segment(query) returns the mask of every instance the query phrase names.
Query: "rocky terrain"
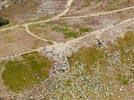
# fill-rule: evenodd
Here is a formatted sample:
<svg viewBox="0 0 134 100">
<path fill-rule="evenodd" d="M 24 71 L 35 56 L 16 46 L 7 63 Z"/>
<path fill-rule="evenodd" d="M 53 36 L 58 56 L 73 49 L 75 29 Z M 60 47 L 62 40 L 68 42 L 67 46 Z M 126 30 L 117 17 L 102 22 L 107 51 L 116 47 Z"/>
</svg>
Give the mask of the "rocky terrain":
<svg viewBox="0 0 134 100">
<path fill-rule="evenodd" d="M 0 100 L 133 100 L 134 98 L 134 50 L 134 0 L 0 0 Z"/>
</svg>

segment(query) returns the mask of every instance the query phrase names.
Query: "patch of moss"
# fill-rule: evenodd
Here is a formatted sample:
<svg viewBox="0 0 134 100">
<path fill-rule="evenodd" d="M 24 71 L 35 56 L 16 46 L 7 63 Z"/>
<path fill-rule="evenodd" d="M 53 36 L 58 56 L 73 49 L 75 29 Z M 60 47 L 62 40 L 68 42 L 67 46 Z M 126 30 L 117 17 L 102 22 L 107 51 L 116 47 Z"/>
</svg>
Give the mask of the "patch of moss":
<svg viewBox="0 0 134 100">
<path fill-rule="evenodd" d="M 33 85 L 33 84 L 38 83 L 42 81 L 49 76 L 49 73 L 51 66 L 52 63 L 46 57 L 42 56 L 36 52 L 32 52 L 34 53 L 30 53 L 28 54 L 22 55 L 22 60 L 7 61 L 7 63 L 6 63 L 4 72 L 2 73 L 2 77 L 4 81 L 4 84 L 8 86 L 9 88 L 10 89 L 15 92 L 18 92 Z"/>
</svg>

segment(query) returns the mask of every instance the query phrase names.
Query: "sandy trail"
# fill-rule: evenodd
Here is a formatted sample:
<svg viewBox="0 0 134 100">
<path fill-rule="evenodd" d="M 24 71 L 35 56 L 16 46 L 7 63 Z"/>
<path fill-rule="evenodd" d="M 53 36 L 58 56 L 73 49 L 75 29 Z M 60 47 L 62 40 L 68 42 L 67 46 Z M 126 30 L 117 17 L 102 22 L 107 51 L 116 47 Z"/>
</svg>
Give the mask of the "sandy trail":
<svg viewBox="0 0 134 100">
<path fill-rule="evenodd" d="M 62 16 L 66 14 L 69 10 L 73 2 L 73 0 L 69 0 L 66 6 L 66 9 L 60 14 L 54 17 L 43 21 L 31 22 L 24 24 L 22 26 L 29 25 L 37 24 L 49 22 L 57 19 L 64 19 L 77 18 L 83 18 L 92 17 L 104 15 L 118 12 L 127 10 L 132 9 L 134 9 L 134 6 L 129 7 L 116 10 L 107 12 L 96 13 L 94 14 L 83 16 L 77 16 L 65 17 L 59 18 Z M 1 31 L 5 31 L 13 29 L 21 26 L 22 25 L 15 25 L 13 26 L 1 29 L 0 30 Z"/>
<path fill-rule="evenodd" d="M 65 10 L 59 14 L 58 15 L 46 20 L 34 22 L 30 22 L 25 24 L 19 25 L 21 24 L 17 25 L 16 25 L 9 27 L 1 29 L 0 30 L 1 31 L 5 31 L 9 30 L 22 26 L 26 26 L 36 24 L 44 23 L 52 21 L 58 19 L 62 16 L 66 14 L 69 10 L 74 0 L 68 0 L 67 4 L 66 5 Z"/>
<path fill-rule="evenodd" d="M 57 43 L 53 45 L 45 47 L 42 47 L 38 49 L 36 49 L 29 51 L 18 54 L 12 56 L 4 57 L 0 58 L 0 60 L 3 60 L 12 59 L 27 53 L 30 53 L 36 51 L 41 51 L 45 49 L 48 49 L 45 51 L 50 52 L 54 53 L 54 51 L 57 55 L 61 55 L 64 56 L 61 54 L 67 55 L 65 54 L 70 54 L 71 52 L 76 51 L 76 48 L 74 48 L 74 44 L 75 45 L 80 42 L 86 38 L 91 37 L 89 36 L 95 35 L 96 40 L 97 39 L 100 39 L 102 34 L 106 31 L 114 29 L 114 28 L 117 29 L 121 27 L 124 27 L 130 24 L 134 23 L 134 18 L 130 18 L 132 19 L 128 19 L 123 21 L 118 24 L 109 26 L 110 27 L 102 28 L 101 30 L 97 30 L 92 32 L 89 34 L 85 35 L 81 37 L 79 37 L 75 39 L 68 41 L 65 43 Z M 77 45 L 77 49 L 81 47 Z M 72 47 L 75 49 L 71 49 L 71 50 L 67 48 L 72 48 Z M 57 60 L 57 57 L 56 58 Z"/>
<path fill-rule="evenodd" d="M 55 46 L 58 47 L 57 51 L 54 52 L 58 52 L 60 53 L 64 51 L 65 49 L 65 47 L 69 47 L 74 44 L 85 38 L 89 37 L 89 36 L 94 34 L 96 37 L 96 39 L 99 39 L 101 37 L 102 33 L 106 31 L 111 29 L 120 27 L 125 24 L 131 22 L 133 22 L 134 20 L 134 18 L 128 19 L 116 25 L 112 25 L 105 28 L 100 29 L 102 30 L 97 30 L 91 33 L 81 37 L 79 37 L 76 39 L 68 41 L 65 43 L 56 43 L 55 41 L 51 41 L 46 39 L 41 38 L 37 36 L 31 32 L 30 31 L 28 28 L 28 25 L 43 23 L 51 21 L 58 19 L 64 15 L 68 12 L 74 0 L 68 0 L 67 5 L 66 3 L 66 8 L 63 12 L 56 16 L 52 18 L 42 21 L 35 22 L 31 22 L 21 25 L 17 25 L 7 28 L 1 29 L 0 31 L 4 31 L 12 29 L 18 27 L 22 26 L 23 27 L 26 29 L 27 33 L 28 34 L 40 40 L 47 42 L 51 42 L 55 45 L 52 46 L 53 47 Z M 132 9 L 134 8 L 134 6 L 126 8 L 125 8 L 112 11 L 99 13 L 92 14 L 88 16 L 89 15 L 85 16 L 81 16 L 65 17 L 64 17 L 60 19 L 75 18 L 81 18 L 94 16 L 98 16 L 102 15 L 109 14 L 113 13 L 127 10 Z M 0 60 L 4 60 L 17 57 L 18 56 L 28 53 L 36 51 L 40 51 L 43 50 L 44 47 L 40 47 L 42 48 L 32 50 L 27 52 L 22 53 L 7 57 L 4 57 L 0 58 Z M 50 47 L 51 49 L 51 46 L 47 46 L 49 47 L 48 48 Z M 61 50 L 63 51 L 60 51 Z"/>
<path fill-rule="evenodd" d="M 134 9 L 134 6 L 129 7 L 120 9 L 107 12 L 103 12 L 91 14 L 89 15 L 77 16 L 65 17 L 60 18 L 62 19 L 69 19 L 78 18 L 82 18 L 93 17 L 105 15 L 114 13 L 128 10 L 133 9 Z"/>
<path fill-rule="evenodd" d="M 67 43 L 57 43 L 54 41 L 44 39 L 39 37 L 34 34 L 29 30 L 28 25 L 37 24 L 41 23 L 46 22 L 52 21 L 58 19 L 62 16 L 66 14 L 68 12 L 73 1 L 74 0 L 69 0 L 66 6 L 66 9 L 60 14 L 50 19 L 43 21 L 36 22 L 32 22 L 22 25 L 17 25 L 7 28 L 1 29 L 0 31 L 4 31 L 16 28 L 17 27 L 23 26 L 26 29 L 27 33 L 28 34 L 36 38 L 45 42 L 52 42 L 54 45 L 49 46 L 45 47 L 41 47 L 37 49 L 35 49 L 25 52 L 21 53 L 11 56 L 4 57 L 0 58 L 0 60 L 6 60 L 13 59 L 24 54 L 25 54 L 37 51 L 38 52 L 43 52 L 49 57 L 56 61 L 54 64 L 55 70 L 52 71 L 63 70 L 67 70 L 65 69 L 69 67 L 69 63 L 67 57 L 73 53 L 74 52 L 78 50 L 84 45 L 86 45 L 82 42 L 88 42 L 84 39 L 94 36 L 96 37 L 93 39 L 96 41 L 95 39 L 100 39 L 102 35 L 105 31 L 114 30 L 112 29 L 117 29 L 117 30 L 123 27 L 127 26 L 131 24 L 134 24 L 134 17 L 130 19 L 125 20 L 115 25 L 111 25 L 105 28 L 100 29 L 92 32 L 91 33 L 66 42 Z M 134 7 L 134 6 L 132 7 L 130 7 L 118 10 L 107 12 L 94 14 L 85 16 L 81 16 L 65 17 L 64 17 L 60 19 L 77 18 L 82 18 L 94 16 L 98 16 L 108 14 L 117 12 L 122 11 L 128 10 L 129 9 L 133 9 Z M 4 91 L 3 93 L 6 95 L 9 94 Z M 1 70 L 2 71 L 5 69 Z"/>
<path fill-rule="evenodd" d="M 50 58 L 51 58 L 55 61 L 54 66 L 52 72 L 53 70 L 53 74 L 54 73 L 65 70 L 70 67 L 69 62 L 67 57 L 69 57 L 74 52 L 78 51 L 81 47 L 86 46 L 90 47 L 91 46 L 94 44 L 98 44 L 97 43 L 96 39 L 100 39 L 102 34 L 107 31 L 114 29 L 121 29 L 130 25 L 134 22 L 134 18 L 130 19 L 128 19 L 123 21 L 116 25 L 112 25 L 108 27 L 104 28 L 103 29 L 92 32 L 91 33 L 81 37 L 79 37 L 75 39 L 68 41 L 65 43 L 61 43 L 50 46 L 48 46 L 45 48 L 44 48 L 42 52 L 46 53 L 44 54 L 46 55 Z"/>
<path fill-rule="evenodd" d="M 35 38 L 45 42 L 50 42 L 54 44 L 56 44 L 56 42 L 54 41 L 45 39 L 38 36 L 31 32 L 28 28 L 29 25 L 37 24 L 49 22 L 57 19 L 64 19 L 77 18 L 81 18 L 92 17 L 104 15 L 118 12 L 127 10 L 132 9 L 134 8 L 134 6 L 129 7 L 125 8 L 112 11 L 106 12 L 97 13 L 85 16 L 77 16 L 67 17 L 59 18 L 66 14 L 69 10 L 74 0 L 68 0 L 67 4 L 66 5 L 66 9 L 58 15 L 49 19 L 42 21 L 34 22 L 30 22 L 22 25 L 18 25 L 12 26 L 8 28 L 0 29 L 0 31 L 4 31 L 9 30 L 22 26 L 26 29 L 27 34 L 28 34 Z"/>
<path fill-rule="evenodd" d="M 71 42 L 78 41 L 91 35 L 95 34 L 95 35 L 97 39 L 101 38 L 101 36 L 103 33 L 104 32 L 111 29 L 115 28 L 118 29 L 119 27 L 126 26 L 123 24 L 127 24 L 126 25 L 130 23 L 133 23 L 134 21 L 134 17 L 130 19 L 128 19 L 123 21 L 118 24 L 109 26 L 105 28 L 100 29 L 92 32 L 89 34 L 85 35 L 81 37 L 78 37 L 78 38 L 71 41 L 68 41 L 68 43 Z"/>
<path fill-rule="evenodd" d="M 45 39 L 38 36 L 34 34 L 29 30 L 28 25 L 25 25 L 24 27 L 27 33 L 28 34 L 39 40 L 50 43 L 56 44 L 57 42 L 50 40 Z"/>
<path fill-rule="evenodd" d="M 57 42 L 45 39 L 39 37 L 34 34 L 29 30 L 28 25 L 36 24 L 40 23 L 47 22 L 57 19 L 66 14 L 69 10 L 74 0 L 68 0 L 67 5 L 66 3 L 66 8 L 63 12 L 56 16 L 52 18 L 48 19 L 44 21 L 32 22 L 26 24 L 20 25 L 18 25 L 12 26 L 8 28 L 0 29 L 0 31 L 5 31 L 13 29 L 18 27 L 22 27 L 26 29 L 27 34 L 31 35 L 31 36 L 35 37 L 35 38 L 45 42 L 50 42 L 54 44 Z M 5 60 L 15 58 L 24 54 L 29 53 L 36 51 L 38 51 L 43 50 L 41 49 L 45 47 L 40 47 L 42 48 L 32 50 L 18 54 L 12 56 L 2 57 L 1 56 L 0 60 Z"/>
<path fill-rule="evenodd" d="M 58 15 L 52 18 L 48 19 L 44 21 L 33 22 L 25 24 L 23 26 L 26 30 L 27 34 L 28 34 L 39 40 L 46 42 L 50 42 L 54 44 L 58 43 L 57 42 L 50 40 L 45 39 L 38 36 L 31 32 L 28 27 L 29 25 L 36 24 L 49 22 L 60 18 L 62 16 L 66 14 L 69 10 L 74 0 L 68 0 L 67 4 L 66 5 L 66 9 Z"/>
<path fill-rule="evenodd" d="M 34 52 L 39 52 L 45 48 L 43 47 L 41 47 L 37 49 L 33 49 L 29 51 L 24 52 L 14 55 L 5 57 L 1 57 L 0 60 L 4 60 L 2 61 L 6 60 L 13 59 L 24 54 L 26 54 Z"/>
</svg>

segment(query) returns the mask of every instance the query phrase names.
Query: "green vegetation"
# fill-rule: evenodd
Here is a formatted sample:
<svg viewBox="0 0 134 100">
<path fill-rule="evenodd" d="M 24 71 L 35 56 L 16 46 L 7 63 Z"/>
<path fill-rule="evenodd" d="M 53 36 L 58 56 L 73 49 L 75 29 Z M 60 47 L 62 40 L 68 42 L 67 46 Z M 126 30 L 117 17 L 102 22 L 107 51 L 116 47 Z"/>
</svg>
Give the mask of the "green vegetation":
<svg viewBox="0 0 134 100">
<path fill-rule="evenodd" d="M 84 7 L 89 6 L 90 6 L 90 5 L 92 1 L 93 0 L 84 0 L 85 5 L 84 6 Z"/>
<path fill-rule="evenodd" d="M 2 69 L 3 65 L 7 64 L 6 63 L 6 61 L 0 61 L 0 71 Z"/>
<path fill-rule="evenodd" d="M 119 8 L 120 6 L 120 0 L 111 0 L 108 2 L 107 9 L 107 10 L 111 10 L 109 11 L 114 10 L 115 10 Z"/>
<path fill-rule="evenodd" d="M 106 10 L 110 11 L 113 10 L 119 9 L 123 7 L 123 6 L 130 5 L 133 3 L 133 0 L 108 0 L 107 7 L 106 5 Z"/>
<path fill-rule="evenodd" d="M 59 76 L 54 81 L 53 79 L 48 82 L 53 82 L 53 84 L 50 84 L 48 88 L 51 88 L 52 92 L 51 93 L 55 98 L 59 97 L 57 96 L 63 93 L 67 94 L 69 95 L 65 95 L 64 94 L 64 99 L 68 98 L 71 99 L 72 97 L 73 96 L 69 94 L 73 94 L 78 99 L 86 100 L 89 97 L 95 100 L 96 99 L 105 100 L 110 99 L 115 100 L 119 98 L 122 99 L 127 96 L 127 97 L 131 97 L 133 95 L 132 92 L 133 90 L 129 88 L 134 81 L 134 69 L 133 65 L 134 51 L 133 52 L 134 45 L 133 47 L 134 42 L 133 37 L 134 39 L 134 32 L 127 32 L 124 38 L 118 38 L 117 40 L 117 44 L 115 44 L 109 43 L 107 48 L 89 47 L 91 48 L 82 48 L 78 51 L 72 54 L 72 56 L 68 58 L 70 63 L 71 67 L 69 71 L 63 75 Z M 123 85 L 124 89 L 121 92 L 122 94 L 117 95 L 113 93 L 120 93 L 119 90 Z M 62 95 L 60 98 L 63 99 Z"/>
<path fill-rule="evenodd" d="M 91 28 L 87 27 L 79 26 L 79 25 L 76 27 L 74 27 L 66 25 L 66 23 L 62 22 L 56 24 L 53 22 L 49 22 L 45 24 L 43 24 L 31 25 L 30 27 L 31 31 L 36 32 L 38 35 L 38 33 L 51 32 L 51 31 L 56 32 L 63 34 L 64 34 L 64 37 L 67 38 L 75 38 L 87 32 L 91 32 L 93 30 Z"/>
<path fill-rule="evenodd" d="M 112 53 L 113 51 L 113 53 L 118 51 L 120 54 L 121 62 L 123 63 L 127 63 L 128 64 L 133 62 L 129 62 L 131 61 L 126 59 L 132 59 L 133 56 L 134 58 L 133 46 L 134 48 L 133 43 L 134 45 L 134 38 L 133 40 L 134 36 L 134 32 L 132 31 L 128 31 L 130 32 L 127 32 L 124 38 L 118 38 L 117 43 L 117 45 L 109 45 L 109 47 L 111 52 L 109 53 Z"/>
<path fill-rule="evenodd" d="M 81 27 L 79 30 L 81 33 L 90 32 L 93 30 L 90 28 L 85 27 Z"/>
<path fill-rule="evenodd" d="M 107 6 L 106 5 L 106 10 L 110 11 L 113 10 L 120 9 L 125 3 L 125 5 L 130 4 L 132 4 L 130 3 L 134 1 L 128 0 L 109 0 Z"/>
<path fill-rule="evenodd" d="M 1 17 L 0 18 L 0 26 L 3 26 L 10 23 L 9 22 L 8 20 Z"/>
<path fill-rule="evenodd" d="M 87 7 L 91 5 L 91 3 L 95 1 L 95 3 L 98 3 L 104 0 L 84 0 L 84 4 L 83 7 Z"/>
<path fill-rule="evenodd" d="M 60 27 L 56 26 L 51 29 L 54 31 L 64 33 L 66 38 L 73 37 L 74 37 L 74 38 L 78 36 L 78 32 L 71 31 L 69 28 L 65 27 Z"/>
<path fill-rule="evenodd" d="M 133 62 L 134 54 L 134 50 L 133 52 L 134 44 L 133 46 L 134 42 L 134 38 L 133 40 L 134 36 L 134 32 L 132 31 L 128 31 L 130 32 L 127 32 L 124 38 L 118 38 L 117 43 L 117 45 L 113 45 L 112 49 L 113 47 L 116 53 L 117 52 L 118 52 L 120 56 L 120 64 L 121 62 L 120 66 L 118 63 L 114 66 L 117 67 L 118 72 L 119 70 L 117 77 L 118 81 L 124 85 L 127 85 L 132 79 L 134 82 L 134 75 L 133 71 L 134 72 Z M 121 72 L 121 68 L 124 69 L 126 70 L 123 72 Z M 125 73 L 129 73 L 130 74 L 125 74 Z"/>
<path fill-rule="evenodd" d="M 134 41 L 134 32 L 130 31 L 131 32 L 127 32 L 124 38 L 118 38 L 117 40 L 117 44 L 110 44 L 109 43 L 108 48 L 103 48 L 103 49 L 95 47 L 89 48 L 83 48 L 78 51 L 75 53 L 70 57 L 69 56 L 69 61 L 71 66 L 75 66 L 79 64 L 82 64 L 86 70 L 90 71 L 92 73 L 93 69 L 98 67 L 99 69 L 96 70 L 102 70 L 104 74 L 105 72 L 105 71 L 108 67 L 112 67 L 112 69 L 116 71 L 114 75 L 116 80 L 118 80 L 122 85 L 126 85 L 129 84 L 130 81 L 133 80 L 134 74 L 134 67 L 131 65 L 133 65 L 134 51 L 133 52 L 134 45 L 133 47 Z M 106 51 L 107 53 L 103 52 Z M 118 56 L 114 56 L 117 55 L 118 53 Z M 126 74 L 127 73 L 129 74 Z"/>
<path fill-rule="evenodd" d="M 104 52 L 103 51 L 96 47 L 91 47 L 93 48 L 83 48 L 79 50 L 79 51 L 75 53 L 69 58 L 69 63 L 70 61 L 71 66 L 75 66 L 75 65 L 77 62 L 85 64 L 87 69 L 90 69 L 90 66 L 99 60 L 101 60 L 104 56 Z"/>
<path fill-rule="evenodd" d="M 117 77 L 117 80 L 121 82 L 123 85 L 127 85 L 129 82 L 129 78 L 127 76 L 119 74 Z"/>
<path fill-rule="evenodd" d="M 64 85 L 67 86 L 71 86 L 72 80 L 70 79 L 66 80 L 64 80 Z"/>
<path fill-rule="evenodd" d="M 4 85 L 5 83 L 9 88 L 10 89 L 15 92 L 19 92 L 19 91 L 29 87 L 36 83 L 38 83 L 42 81 L 49 76 L 49 72 L 51 67 L 51 62 L 46 57 L 42 56 L 36 52 L 33 53 L 22 55 L 22 60 L 7 61 L 7 63 L 6 63 L 4 72 L 2 73 L 2 77 L 4 81 Z"/>
<path fill-rule="evenodd" d="M 34 25 L 29 26 L 30 30 L 35 32 L 38 33 L 44 32 L 48 32 L 49 29 L 50 31 L 50 29 L 49 25 L 43 24 L 45 25 L 36 24 Z"/>
</svg>

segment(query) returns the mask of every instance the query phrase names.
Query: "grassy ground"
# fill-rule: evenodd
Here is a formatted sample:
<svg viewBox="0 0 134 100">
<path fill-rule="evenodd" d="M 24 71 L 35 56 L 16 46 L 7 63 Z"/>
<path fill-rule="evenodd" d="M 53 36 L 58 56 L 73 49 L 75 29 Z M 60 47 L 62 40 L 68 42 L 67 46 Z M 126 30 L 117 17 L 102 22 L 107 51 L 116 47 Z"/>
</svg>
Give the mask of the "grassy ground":
<svg viewBox="0 0 134 100">
<path fill-rule="evenodd" d="M 43 95 L 45 99 L 50 100 L 56 99 L 63 100 L 63 99 L 70 100 L 74 99 L 79 100 L 85 100 L 90 98 L 91 100 L 95 100 L 99 98 L 99 100 L 126 100 L 126 99 L 130 100 L 133 95 L 134 72 L 133 62 L 134 54 L 133 50 L 134 46 L 133 47 L 134 42 L 133 37 L 134 39 L 134 32 L 128 32 L 124 38 L 118 38 L 117 40 L 117 44 L 114 44 L 110 42 L 108 43 L 107 48 L 101 48 L 97 47 L 85 48 L 80 49 L 79 51 L 75 53 L 69 58 L 68 57 L 71 67 L 67 72 L 61 75 L 59 73 L 57 76 L 48 78 L 48 80 L 44 83 L 40 85 L 33 88 L 35 89 L 31 90 L 30 89 L 30 96 L 37 97 L 37 95 Z M 28 64 L 36 66 L 36 63 L 33 62 L 33 56 L 29 55 L 24 55 L 23 62 L 29 62 Z M 36 73 L 40 73 L 39 69 L 41 68 L 39 67 L 30 67 L 30 70 L 28 67 L 28 74 L 30 73 L 32 68 L 32 72 Z M 29 95 L 23 94 L 27 96 L 25 98 L 29 100 Z M 35 80 L 31 78 L 27 80 Z M 20 73 L 17 73 L 17 75 L 20 75 Z M 13 70 L 13 72 L 15 72 L 16 73 L 17 72 Z M 9 75 L 11 76 L 13 73 Z M 16 80 L 17 78 L 13 79 Z"/>
<path fill-rule="evenodd" d="M 2 77 L 4 81 L 4 84 L 8 86 L 12 91 L 17 92 L 24 89 L 25 88 L 27 88 L 33 85 L 33 84 L 38 83 L 42 81 L 49 76 L 49 72 L 51 67 L 51 63 L 52 64 L 46 57 L 42 56 L 36 52 L 33 53 L 22 55 L 22 60 L 17 60 L 17 59 L 13 61 L 7 61 L 6 63 L 4 72 L 2 73 Z"/>
<path fill-rule="evenodd" d="M 110 44 L 109 44 L 107 49 L 105 48 L 102 49 L 94 47 L 90 48 L 83 48 L 79 50 L 79 51 L 75 53 L 69 58 L 69 63 L 70 61 L 71 66 L 74 66 L 80 63 L 84 64 L 86 66 L 85 68 L 91 71 L 92 67 L 92 66 L 96 66 L 96 63 L 100 64 L 98 65 L 103 67 L 108 66 L 112 66 L 120 72 L 117 72 L 117 77 L 116 77 L 118 81 L 119 81 L 123 84 L 128 84 L 128 82 L 132 79 L 132 75 L 131 77 L 125 75 L 125 73 L 121 73 L 120 71 L 126 69 L 130 75 L 130 73 L 134 74 L 133 72 L 134 70 L 132 64 L 133 66 L 133 60 L 134 54 L 133 49 L 134 39 L 134 32 L 131 31 L 127 33 L 126 34 L 124 38 L 118 38 L 117 43 L 116 45 Z M 117 55 L 116 59 L 114 59 L 115 57 L 115 55 Z"/>
<path fill-rule="evenodd" d="M 70 89 L 71 93 L 75 93 L 72 95 L 75 95 L 77 99 L 81 98 L 85 99 L 89 97 L 93 99 L 98 99 L 95 97 L 99 97 L 99 100 L 113 100 L 117 99 L 126 100 L 123 98 L 131 98 L 133 91 L 131 88 L 134 81 L 134 69 L 133 65 L 134 51 L 133 52 L 134 44 L 134 39 L 133 41 L 134 36 L 134 32 L 127 32 L 124 38 L 118 38 L 117 40 L 117 44 L 113 44 L 109 43 L 107 48 L 102 48 L 104 49 L 94 47 L 90 48 L 83 48 L 79 50 L 79 51 L 75 53 L 69 58 L 70 64 L 72 66 L 71 69 L 64 79 L 63 83 L 65 87 Z M 70 87 L 76 86 L 77 83 L 77 87 L 73 87 L 76 89 L 71 89 Z M 78 92 L 80 89 L 81 93 Z M 73 97 L 68 96 L 71 98 Z M 121 88 L 124 87 L 123 89 Z"/>
<path fill-rule="evenodd" d="M 66 25 L 61 23 L 57 24 L 56 24 L 52 22 L 50 23 L 43 24 L 39 25 L 41 24 L 35 25 L 31 25 L 30 27 L 31 31 L 38 33 L 45 32 L 56 32 L 60 33 L 64 35 L 64 38 L 75 38 L 82 35 L 83 34 L 87 32 L 91 32 L 93 30 L 91 28 L 87 27 L 78 27 L 76 28 L 70 27 Z"/>
<path fill-rule="evenodd" d="M 104 56 L 104 52 L 98 48 L 97 47 L 94 47 L 90 48 L 83 48 L 79 50 L 79 51 L 75 53 L 69 58 L 69 63 L 70 61 L 71 66 L 74 66 L 78 64 L 76 63 L 81 63 L 85 64 L 87 69 L 90 70 L 90 66 L 95 63 L 99 60 L 103 58 Z"/>
<path fill-rule="evenodd" d="M 109 0 L 106 7 L 106 10 L 110 11 L 113 10 L 119 9 L 123 7 L 123 6 L 127 6 L 125 7 L 129 6 L 134 3 L 133 0 Z"/>
</svg>

